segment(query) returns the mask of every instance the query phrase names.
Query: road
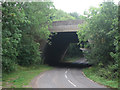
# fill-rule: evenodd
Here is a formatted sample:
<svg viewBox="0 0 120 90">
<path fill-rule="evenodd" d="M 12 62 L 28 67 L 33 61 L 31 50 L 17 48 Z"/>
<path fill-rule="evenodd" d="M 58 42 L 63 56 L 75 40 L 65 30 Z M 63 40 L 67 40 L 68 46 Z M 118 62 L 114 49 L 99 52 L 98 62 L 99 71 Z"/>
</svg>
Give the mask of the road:
<svg viewBox="0 0 120 90">
<path fill-rule="evenodd" d="M 98 84 L 92 81 L 85 77 L 82 71 L 82 69 L 78 68 L 55 68 L 55 69 L 48 71 L 45 72 L 41 74 L 32 81 L 32 87 L 35 88 L 106 88 L 105 86 Z M 79 62 L 78 60 L 77 62 Z"/>
</svg>

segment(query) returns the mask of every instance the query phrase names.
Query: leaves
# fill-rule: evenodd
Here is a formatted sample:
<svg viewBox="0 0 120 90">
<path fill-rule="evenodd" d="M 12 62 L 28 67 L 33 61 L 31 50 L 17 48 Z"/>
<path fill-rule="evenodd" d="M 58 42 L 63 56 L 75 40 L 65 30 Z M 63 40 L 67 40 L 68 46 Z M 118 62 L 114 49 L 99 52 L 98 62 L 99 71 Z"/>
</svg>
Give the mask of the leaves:
<svg viewBox="0 0 120 90">
<path fill-rule="evenodd" d="M 117 23 L 117 5 L 116 5 L 112 2 L 103 2 L 101 6 L 98 8 L 90 8 L 88 12 L 86 12 L 87 18 L 87 23 L 84 23 L 86 24 L 80 26 L 80 30 L 77 32 L 79 39 L 80 44 L 82 40 L 83 41 L 87 41 L 88 40 L 90 47 L 90 52 L 88 52 L 92 54 L 89 54 L 88 59 L 92 61 L 92 62 L 98 64 L 96 63 L 101 62 L 105 64 L 111 60 L 112 62 L 113 60 L 111 56 L 110 57 L 110 52 L 114 52 L 115 50 L 113 43 L 115 39 L 114 35 L 116 32 L 117 25 L 113 24 L 116 23 Z"/>
<path fill-rule="evenodd" d="M 15 64 L 23 65 L 26 66 L 34 64 L 40 64 L 42 63 L 41 56 L 40 46 L 41 42 L 39 41 L 43 40 L 47 40 L 48 39 L 50 34 L 51 34 L 48 29 L 52 22 L 51 17 L 53 16 L 54 8 L 53 3 L 51 2 L 24 2 L 26 3 L 18 2 L 3 2 L 2 5 L 2 24 L 3 22 L 2 31 L 2 36 L 3 58 L 3 71 L 10 72 L 15 70 Z"/>
<path fill-rule="evenodd" d="M 76 18 L 67 13 L 61 10 L 56 10 L 53 18 L 54 21 L 59 21 L 70 20 L 74 20 Z"/>
<path fill-rule="evenodd" d="M 88 60 L 90 62 L 94 64 L 98 67 L 100 67 L 100 68 L 97 72 L 99 76 L 109 79 L 113 79 L 118 77 L 118 61 L 120 61 L 119 57 L 120 53 L 118 48 L 120 47 L 119 43 L 120 35 L 118 32 L 118 15 L 117 11 L 118 11 L 117 5 L 116 5 L 112 2 L 103 2 L 99 8 L 90 8 L 88 12 L 85 12 L 87 19 L 87 25 L 85 22 L 85 24 L 80 26 L 80 30 L 77 32 L 79 39 L 80 44 L 82 42 L 80 41 L 88 40 L 89 43 L 86 43 L 90 45 L 89 50 L 90 51 L 85 52 L 85 56 Z M 107 69 L 107 73 L 106 71 Z"/>
</svg>

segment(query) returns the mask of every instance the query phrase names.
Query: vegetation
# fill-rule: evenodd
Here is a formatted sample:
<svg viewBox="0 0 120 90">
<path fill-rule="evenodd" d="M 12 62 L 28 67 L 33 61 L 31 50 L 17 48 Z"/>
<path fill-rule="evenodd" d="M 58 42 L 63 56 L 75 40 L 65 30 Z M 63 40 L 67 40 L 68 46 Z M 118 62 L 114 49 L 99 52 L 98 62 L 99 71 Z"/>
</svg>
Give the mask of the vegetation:
<svg viewBox="0 0 120 90">
<path fill-rule="evenodd" d="M 17 65 L 24 66 L 28 66 L 37 64 L 41 64 L 44 62 L 41 58 L 41 53 L 42 53 L 40 49 L 41 42 L 42 40 L 46 40 L 48 39 L 50 34 L 51 34 L 48 30 L 48 25 L 49 27 L 54 19 L 54 21 L 61 20 L 67 20 L 76 19 L 75 15 L 73 14 L 71 14 L 71 15 L 61 10 L 56 10 L 52 2 L 24 2 L 26 3 L 20 2 L 2 2 L 2 43 L 2 50 L 3 48 L 2 54 L 2 66 L 3 72 L 10 72 L 15 71 Z"/>
<path fill-rule="evenodd" d="M 79 19 L 85 19 L 86 17 L 78 14 L 77 12 L 69 13 L 65 12 L 62 10 L 55 10 L 54 16 L 52 18 L 53 21 L 59 21 L 72 20 L 79 20 L 77 19 L 81 20 Z"/>
<path fill-rule="evenodd" d="M 71 13 L 69 14 L 77 19 L 80 19 L 80 17 L 78 13 L 76 12 L 72 12 L 74 13 Z"/>
<path fill-rule="evenodd" d="M 36 65 L 32 66 L 26 67 L 17 66 L 17 71 L 16 71 L 12 73 L 11 73 L 7 74 L 9 73 L 4 73 L 2 79 L 3 79 L 2 84 L 3 84 L 3 88 L 31 88 L 31 85 L 30 84 L 31 80 L 42 72 L 44 72 L 44 71 L 52 69 L 52 67 L 45 65 L 38 65 L 34 66 Z"/>
<path fill-rule="evenodd" d="M 83 55 L 82 50 L 80 50 L 80 47 L 76 44 L 78 43 L 70 43 L 67 49 L 66 56 L 67 57 L 74 57 L 72 56 L 77 57 L 82 57 Z"/>
<path fill-rule="evenodd" d="M 61 10 L 56 10 L 52 2 L 44 2 L 45 1 L 41 2 L 2 2 L 2 69 L 4 73 L 3 74 L 3 86 L 10 85 L 10 87 L 23 87 L 29 83 L 31 79 L 40 73 L 40 72 L 51 69 L 52 68 L 45 65 L 40 65 L 44 62 L 41 56 L 42 52 L 40 48 L 42 39 L 43 40 L 48 40 L 49 36 L 51 34 L 48 29 L 48 26 L 51 26 L 52 22 L 52 21 L 71 20 L 80 19 L 84 19 L 86 22 L 82 25 L 80 25 L 80 30 L 77 32 L 79 40 L 80 47 L 82 46 L 83 48 L 83 43 L 80 42 L 84 42 L 85 46 L 89 50 L 84 52 L 84 55 L 90 63 L 94 64 L 94 67 L 89 68 L 84 70 L 85 74 L 91 79 L 104 84 L 108 86 L 116 88 L 118 83 L 117 84 L 118 75 L 120 78 L 120 73 L 119 75 L 120 69 L 118 68 L 120 61 L 120 33 L 118 25 L 120 26 L 118 20 L 119 22 L 120 16 L 120 7 L 118 10 L 118 6 L 112 2 L 104 2 L 97 8 L 91 7 L 87 13 L 86 11 L 84 16 L 80 15 L 79 15 L 75 12 L 71 13 L 67 13 Z M 78 44 L 70 44 L 70 45 L 66 54 L 67 59 L 65 60 L 68 60 L 68 58 L 74 58 L 69 61 L 75 61 L 74 57 L 82 56 L 82 53 L 77 45 Z M 25 75 L 30 75 L 31 76 L 27 76 Z M 1 22 L 0 25 L 1 27 Z M 103 82 L 104 79 L 104 83 Z"/>
<path fill-rule="evenodd" d="M 80 56 L 76 56 L 68 57 L 70 56 L 65 56 L 63 60 L 65 62 L 72 62 L 70 63 L 80 60 L 81 57 Z"/>
<path fill-rule="evenodd" d="M 85 20 L 87 18 L 85 16 L 81 15 L 80 15 L 76 12 L 71 12 L 73 13 L 68 13 L 77 20 Z"/>
<path fill-rule="evenodd" d="M 108 80 L 103 77 L 100 77 L 98 72 L 100 72 L 96 70 L 99 70 L 101 68 L 97 67 L 89 67 L 91 68 L 85 69 L 83 70 L 84 74 L 90 79 L 96 82 L 106 86 L 109 88 L 118 88 L 118 79 L 110 80 L 112 79 Z M 97 73 L 95 72 L 97 71 Z"/>
<path fill-rule="evenodd" d="M 53 20 L 55 21 L 59 21 L 70 20 L 74 20 L 76 18 L 71 15 L 61 10 L 56 10 L 54 16 Z"/>
<path fill-rule="evenodd" d="M 75 62 L 75 61 L 80 59 L 82 56 L 83 58 L 83 54 L 82 49 L 81 51 L 79 45 L 76 44 L 78 43 L 70 43 L 67 49 L 67 51 L 64 57 L 63 61 L 68 62 Z"/>
<path fill-rule="evenodd" d="M 50 34 L 49 30 L 48 32 L 48 27 L 51 23 L 52 22 L 51 17 L 53 17 L 53 15 L 54 7 L 52 2 L 24 2 L 26 3 L 20 2 L 3 2 L 2 5 L 3 9 L 2 7 L 2 44 L 3 51 L 2 60 L 3 71 L 8 72 L 14 71 L 16 67 L 17 64 L 24 66 L 27 66 L 36 64 L 40 64 L 43 62 L 41 58 L 40 44 L 42 39 L 47 40 Z"/>
<path fill-rule="evenodd" d="M 93 69 L 88 70 L 88 73 L 97 73 L 97 76 L 101 77 L 107 80 L 113 80 L 113 81 L 118 79 L 119 72 L 118 71 L 118 62 L 120 62 L 120 51 L 119 53 L 120 48 L 120 44 L 118 40 L 120 40 L 120 35 L 118 32 L 118 6 L 112 2 L 104 2 L 99 6 L 101 7 L 97 8 L 91 7 L 88 12 L 85 12 L 86 18 L 86 22 L 85 24 L 80 26 L 80 30 L 77 33 L 79 38 L 79 42 L 84 41 L 88 41 L 88 43 L 86 44 L 89 50 L 85 52 L 84 53 L 85 56 L 90 63 L 94 64 L 97 69 L 96 69 L 93 71 L 92 72 Z"/>
</svg>

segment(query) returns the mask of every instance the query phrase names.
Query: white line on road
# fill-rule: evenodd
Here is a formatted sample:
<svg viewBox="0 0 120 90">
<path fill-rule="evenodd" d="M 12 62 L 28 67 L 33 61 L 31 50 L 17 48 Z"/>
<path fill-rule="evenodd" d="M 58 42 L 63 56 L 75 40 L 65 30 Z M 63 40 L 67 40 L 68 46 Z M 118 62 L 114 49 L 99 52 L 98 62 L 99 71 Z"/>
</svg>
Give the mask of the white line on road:
<svg viewBox="0 0 120 90">
<path fill-rule="evenodd" d="M 65 73 L 65 78 L 67 78 L 68 79 L 66 74 Z"/>
<path fill-rule="evenodd" d="M 69 80 L 68 81 L 75 87 L 77 86 Z"/>
<path fill-rule="evenodd" d="M 68 79 L 67 75 L 66 75 L 68 71 L 65 72 L 65 77 L 68 81 L 70 83 L 75 87 L 77 87 L 73 82 Z M 68 70 L 70 70 L 69 68 Z"/>
<path fill-rule="evenodd" d="M 67 71 L 64 73 L 67 74 Z"/>
</svg>

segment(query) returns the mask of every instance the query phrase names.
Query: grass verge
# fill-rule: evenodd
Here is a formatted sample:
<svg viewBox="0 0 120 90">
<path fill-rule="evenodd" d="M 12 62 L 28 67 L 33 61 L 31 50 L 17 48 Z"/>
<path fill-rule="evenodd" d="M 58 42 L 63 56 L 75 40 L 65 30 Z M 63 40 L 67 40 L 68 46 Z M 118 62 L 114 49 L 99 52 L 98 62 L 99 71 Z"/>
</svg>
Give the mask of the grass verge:
<svg viewBox="0 0 120 90">
<path fill-rule="evenodd" d="M 90 79 L 98 83 L 106 86 L 112 88 L 118 88 L 118 80 L 117 79 L 113 80 L 109 80 L 104 78 L 97 75 L 98 74 L 94 72 L 97 71 L 97 67 L 91 67 L 89 68 L 83 69 L 84 74 Z"/>
<path fill-rule="evenodd" d="M 33 66 L 27 67 L 22 67 L 18 66 L 17 71 L 16 71 L 12 73 L 7 74 L 9 73 L 3 73 L 3 74 L 2 80 L 3 78 L 2 83 L 3 88 L 31 88 L 31 86 L 29 85 L 32 79 L 38 75 L 42 72 L 52 69 L 54 67 L 52 67 L 45 65 L 41 65 L 37 66 Z"/>
<path fill-rule="evenodd" d="M 77 57 L 66 57 L 62 60 L 65 62 L 74 62 L 80 59 L 82 57 L 75 56 Z"/>
</svg>

